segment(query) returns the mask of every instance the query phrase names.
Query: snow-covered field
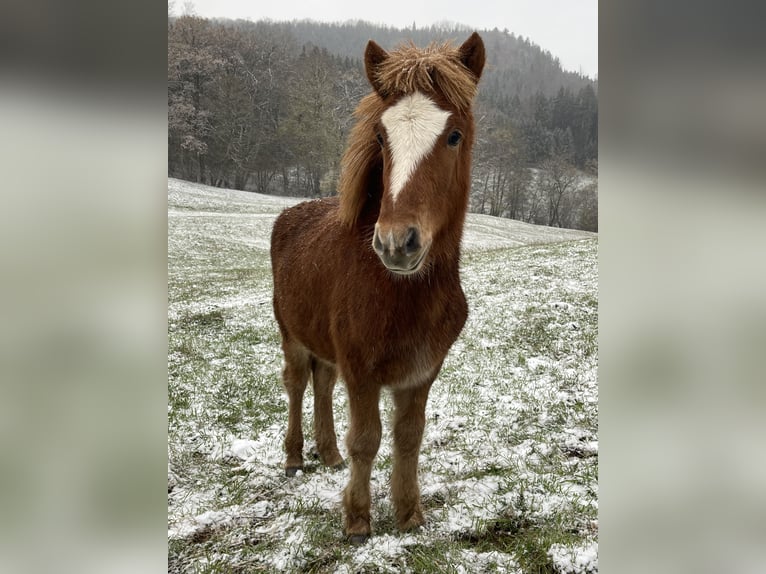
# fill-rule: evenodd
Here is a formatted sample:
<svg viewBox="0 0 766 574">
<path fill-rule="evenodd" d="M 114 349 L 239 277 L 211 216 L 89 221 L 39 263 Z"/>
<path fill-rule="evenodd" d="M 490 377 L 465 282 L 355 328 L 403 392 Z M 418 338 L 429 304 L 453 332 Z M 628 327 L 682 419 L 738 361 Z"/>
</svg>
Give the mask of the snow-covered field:
<svg viewBox="0 0 766 574">
<path fill-rule="evenodd" d="M 352 547 L 343 540 L 340 495 L 349 471 L 331 471 L 307 458 L 306 472 L 288 480 L 282 470 L 287 401 L 282 389 L 280 340 L 271 307 L 271 278 L 268 251 L 271 226 L 278 212 L 297 200 L 208 187 L 172 179 L 168 182 L 168 371 L 168 567 L 170 572 L 597 572 L 598 504 L 597 318 L 597 235 L 543 227 L 488 216 L 468 215 L 464 245 L 462 276 L 471 316 L 432 389 L 420 462 L 420 481 L 428 523 L 418 533 L 402 534 L 396 530 L 387 488 L 391 462 L 390 432 L 384 416 L 384 435 L 372 477 L 374 536 L 364 547 Z M 345 390 L 339 383 L 335 398 L 336 431 L 343 438 L 347 425 Z M 311 450 L 311 396 L 305 401 L 307 450 Z M 390 413 L 390 399 L 385 395 L 381 407 Z"/>
</svg>

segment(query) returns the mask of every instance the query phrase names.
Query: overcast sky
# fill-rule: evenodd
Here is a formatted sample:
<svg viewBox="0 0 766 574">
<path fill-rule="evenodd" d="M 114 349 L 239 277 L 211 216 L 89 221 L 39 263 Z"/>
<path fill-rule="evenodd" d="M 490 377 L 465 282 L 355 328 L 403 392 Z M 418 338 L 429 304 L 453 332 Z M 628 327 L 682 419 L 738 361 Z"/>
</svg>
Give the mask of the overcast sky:
<svg viewBox="0 0 766 574">
<path fill-rule="evenodd" d="M 256 20 L 266 18 L 277 20 L 309 19 L 328 22 L 343 22 L 349 20 L 363 20 L 398 27 L 411 27 L 414 21 L 418 28 L 445 21 L 463 24 L 478 29 L 506 28 L 511 32 L 528 38 L 558 58 L 565 69 L 581 72 L 593 78 L 598 73 L 597 40 L 597 0 L 495 0 L 491 1 L 463 0 L 328 0 L 320 1 L 294 0 L 192 0 L 196 14 L 203 17 L 224 17 Z M 183 11 L 184 0 L 176 0 L 176 13 Z"/>
</svg>

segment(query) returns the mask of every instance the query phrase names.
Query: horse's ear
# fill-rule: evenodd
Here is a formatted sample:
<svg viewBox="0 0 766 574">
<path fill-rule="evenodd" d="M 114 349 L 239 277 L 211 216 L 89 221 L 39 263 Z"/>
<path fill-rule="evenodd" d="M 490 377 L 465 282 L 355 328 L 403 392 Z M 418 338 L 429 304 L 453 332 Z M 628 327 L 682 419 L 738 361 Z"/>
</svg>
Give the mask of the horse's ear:
<svg viewBox="0 0 766 574">
<path fill-rule="evenodd" d="M 478 33 L 474 32 L 459 48 L 460 59 L 464 66 L 473 73 L 478 83 L 484 67 L 485 61 L 485 49 L 483 41 Z"/>
<path fill-rule="evenodd" d="M 388 58 L 389 54 L 373 40 L 369 40 L 365 50 L 364 60 L 365 64 L 365 69 L 367 77 L 374 90 L 383 98 L 382 87 L 378 73 L 381 64 Z"/>
</svg>

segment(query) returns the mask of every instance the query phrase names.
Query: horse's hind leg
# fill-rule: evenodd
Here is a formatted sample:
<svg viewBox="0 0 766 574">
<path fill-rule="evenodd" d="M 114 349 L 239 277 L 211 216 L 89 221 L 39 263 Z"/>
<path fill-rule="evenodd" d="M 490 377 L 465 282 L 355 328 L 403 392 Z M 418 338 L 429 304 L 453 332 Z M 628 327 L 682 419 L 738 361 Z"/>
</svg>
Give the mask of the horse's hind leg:
<svg viewBox="0 0 766 574">
<path fill-rule="evenodd" d="M 337 467 L 343 465 L 343 460 L 338 450 L 337 439 L 334 426 L 333 407 L 333 391 L 337 377 L 337 371 L 334 366 L 315 358 L 312 363 L 314 394 L 314 430 L 318 451 L 322 461 L 326 466 Z"/>
<path fill-rule="evenodd" d="M 287 457 L 285 465 L 285 475 L 294 476 L 303 466 L 303 451 L 304 439 L 302 429 L 302 407 L 304 395 L 310 373 L 310 356 L 306 349 L 299 345 L 283 340 L 283 347 L 285 358 L 285 366 L 283 372 L 283 381 L 288 397 L 288 426 L 284 446 Z"/>
</svg>

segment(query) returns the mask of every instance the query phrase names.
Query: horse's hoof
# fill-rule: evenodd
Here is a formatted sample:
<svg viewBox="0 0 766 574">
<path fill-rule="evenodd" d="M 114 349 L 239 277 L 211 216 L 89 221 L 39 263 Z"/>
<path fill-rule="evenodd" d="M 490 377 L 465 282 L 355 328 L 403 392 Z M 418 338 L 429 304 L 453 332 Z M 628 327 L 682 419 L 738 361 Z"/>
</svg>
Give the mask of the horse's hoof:
<svg viewBox="0 0 766 574">
<path fill-rule="evenodd" d="M 403 532 L 418 532 L 425 523 L 425 520 L 423 515 L 422 510 L 419 509 L 414 511 L 410 517 L 405 521 L 400 522 L 398 525 L 399 530 Z"/>
<path fill-rule="evenodd" d="M 339 463 L 331 466 L 330 468 L 335 471 L 338 471 L 343 470 L 347 468 L 347 463 L 344 459 Z"/>
<path fill-rule="evenodd" d="M 296 467 L 286 467 L 285 470 L 285 476 L 288 477 L 295 477 L 298 471 L 302 471 L 302 467 L 298 466 Z"/>
<path fill-rule="evenodd" d="M 363 544 L 367 542 L 370 537 L 369 535 L 361 534 L 356 535 L 351 535 L 349 538 L 349 542 L 353 545 L 358 546 Z"/>
</svg>

